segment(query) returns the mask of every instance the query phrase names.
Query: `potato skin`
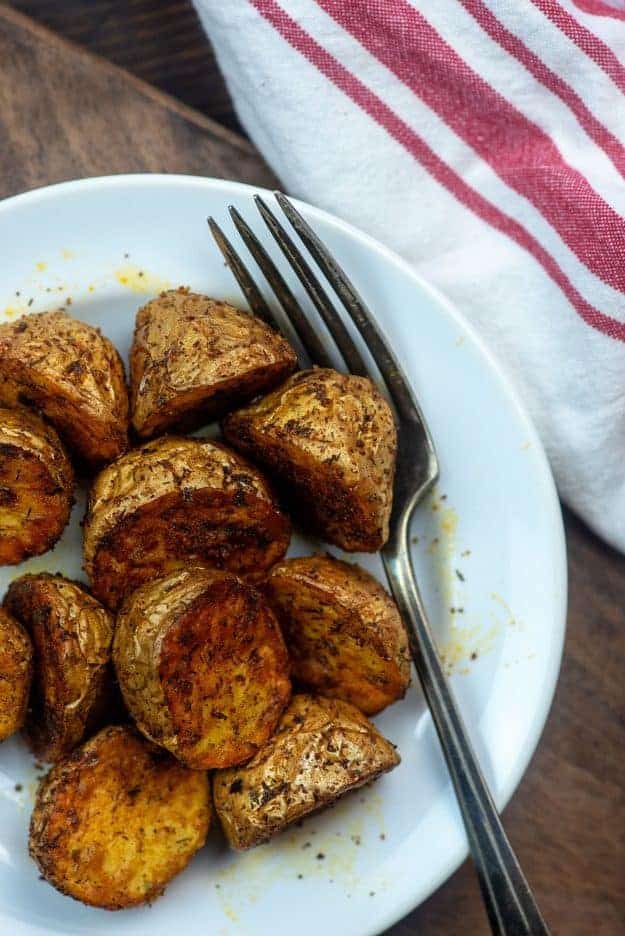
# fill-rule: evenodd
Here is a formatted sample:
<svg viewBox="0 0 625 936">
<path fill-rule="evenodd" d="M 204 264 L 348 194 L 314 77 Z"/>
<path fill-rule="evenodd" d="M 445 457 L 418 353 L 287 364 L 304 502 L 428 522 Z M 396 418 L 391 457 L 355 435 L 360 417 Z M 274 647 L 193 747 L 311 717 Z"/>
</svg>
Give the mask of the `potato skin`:
<svg viewBox="0 0 625 936">
<path fill-rule="evenodd" d="M 146 438 L 161 433 L 174 425 L 191 429 L 219 417 L 229 410 L 276 386 L 297 368 L 297 356 L 284 338 L 258 318 L 233 306 L 181 288 L 163 293 L 138 310 L 130 359 L 130 384 L 132 424 L 139 437 Z"/>
<path fill-rule="evenodd" d="M 381 548 L 388 538 L 388 527 L 392 504 L 397 439 L 393 415 L 387 402 L 369 379 L 321 368 L 295 373 L 280 387 L 264 398 L 226 417 L 222 424 L 225 437 L 231 445 L 276 474 L 290 492 L 298 514 L 326 540 L 348 551 L 374 552 Z"/>
<path fill-rule="evenodd" d="M 84 564 L 96 597 L 112 609 L 117 609 L 125 596 L 143 584 L 195 561 L 259 579 L 269 567 L 286 553 L 290 537 L 290 523 L 279 508 L 271 489 L 261 474 L 235 453 L 211 441 L 169 436 L 158 439 L 130 452 L 104 470 L 96 479 L 90 495 L 84 530 Z"/>
<path fill-rule="evenodd" d="M 30 826 L 30 853 L 46 880 L 62 893 L 91 906 L 116 910 L 149 902 L 162 894 L 167 883 L 182 870 L 205 841 L 211 818 L 210 792 L 207 774 L 186 769 L 165 752 L 146 741 L 129 725 L 106 728 L 52 769 L 40 784 Z"/>
<path fill-rule="evenodd" d="M 393 702 L 403 697 L 410 682 L 410 659 L 406 630 L 394 601 L 375 578 L 361 568 L 327 556 L 312 556 L 285 560 L 273 567 L 267 578 L 266 593 L 279 619 L 291 658 L 293 679 L 306 689 L 349 702 L 368 715 L 376 714 Z"/>
<path fill-rule="evenodd" d="M 35 575 L 25 575 L 11 582 L 4 600 L 4 607 L 29 631 L 34 647 L 34 670 L 31 700 L 24 727 L 28 741 L 35 754 L 43 760 L 54 762 L 74 749 L 102 715 L 108 704 L 113 705 L 110 667 L 113 621 L 111 615 L 81 586 L 58 575 L 42 573 Z"/>
<path fill-rule="evenodd" d="M 128 398 L 122 361 L 112 343 L 95 328 L 60 311 L 50 311 L 22 316 L 18 321 L 0 324 L 0 401 L 10 406 L 25 405 L 39 410 L 54 427 L 73 453 L 89 468 L 100 466 L 116 458 L 127 448 Z"/>
<path fill-rule="evenodd" d="M 167 749 L 188 766 L 197 769 L 224 767 L 248 760 L 269 738 L 290 696 L 288 655 L 277 621 L 259 592 L 230 573 L 193 566 L 142 587 L 127 599 L 118 617 L 113 652 L 114 664 L 124 699 L 140 730 L 149 738 Z"/>
<path fill-rule="evenodd" d="M 62 533 L 69 519 L 73 502 L 74 474 L 65 450 L 56 432 L 36 415 L 24 409 L 10 409 L 0 406 L 0 565 L 11 565 L 19 563 L 32 556 L 41 554 L 52 548 Z"/>
<path fill-rule="evenodd" d="M 399 765 L 400 759 L 392 744 L 386 740 L 358 709 L 345 702 L 302 694 L 294 696 L 270 742 L 245 766 L 216 772 L 213 777 L 213 796 L 215 808 L 229 843 L 235 850 L 246 849 L 265 842 L 301 817 L 330 804 L 345 793 L 370 781 Z"/>
<path fill-rule="evenodd" d="M 32 664 L 33 650 L 31 641 L 24 627 L 9 614 L 4 608 L 0 607 L 0 741 L 4 740 L 21 728 L 25 718 L 32 676 Z"/>
</svg>

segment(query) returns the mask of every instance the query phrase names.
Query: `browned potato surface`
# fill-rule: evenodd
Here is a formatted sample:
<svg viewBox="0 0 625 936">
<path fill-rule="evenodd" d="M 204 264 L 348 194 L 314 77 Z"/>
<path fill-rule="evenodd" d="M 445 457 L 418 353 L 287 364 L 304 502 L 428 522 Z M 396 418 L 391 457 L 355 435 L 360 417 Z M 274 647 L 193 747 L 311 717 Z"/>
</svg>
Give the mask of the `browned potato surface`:
<svg viewBox="0 0 625 936">
<path fill-rule="evenodd" d="M 70 449 L 89 467 L 101 465 L 119 456 L 127 446 L 128 399 L 122 362 L 114 346 L 95 328 L 60 311 L 31 314 L 0 325 L 0 402 L 13 406 L 21 404 L 38 409 L 57 430 Z"/>
<path fill-rule="evenodd" d="M 26 712 L 32 673 L 32 645 L 29 637 L 23 626 L 10 615 L 4 608 L 0 607 L 0 741 L 5 740 L 22 726 Z"/>
<path fill-rule="evenodd" d="M 345 793 L 370 781 L 398 765 L 400 759 L 392 744 L 386 740 L 358 709 L 342 701 L 296 694 L 283 716 L 276 732 L 267 745 L 246 765 L 216 772 L 213 778 L 213 794 L 215 807 L 230 845 L 236 849 L 244 849 L 263 843 L 298 819 L 333 802 Z"/>
<path fill-rule="evenodd" d="M 176 437 L 164 437 L 134 450 L 103 470 L 94 483 L 90 496 L 84 532 L 84 564 L 91 581 L 94 594 L 110 608 L 117 609 L 123 597 L 144 583 L 159 577 L 194 560 L 260 579 L 269 567 L 285 555 L 290 537 L 290 523 L 278 507 L 273 494 L 263 476 L 238 455 L 211 441 Z"/>
<path fill-rule="evenodd" d="M 70 462 L 56 432 L 36 415 L 24 409 L 10 409 L 0 406 L 0 565 L 16 564 L 32 556 L 44 553 L 55 544 L 68 522 L 73 501 L 74 476 Z"/>
<path fill-rule="evenodd" d="M 30 852 L 46 880 L 62 893 L 91 906 L 115 910 L 146 903 L 161 895 L 169 881 L 182 870 L 205 841 L 211 817 L 209 782 L 204 772 L 188 770 L 165 752 L 146 741 L 129 726 L 108 727 L 52 769 L 40 784 L 30 828 Z"/>
<path fill-rule="evenodd" d="M 258 591 L 231 574 L 193 566 L 142 587 L 127 599 L 118 617 L 113 654 L 115 667 L 125 701 L 140 730 L 148 737 L 169 750 L 188 766 L 196 769 L 231 766 L 249 759 L 269 738 L 290 696 L 288 655 L 276 618 Z"/>
<path fill-rule="evenodd" d="M 404 695 L 410 680 L 410 660 L 406 630 L 395 603 L 374 577 L 359 567 L 325 556 L 312 556 L 285 560 L 272 568 L 267 579 L 267 594 L 281 624 L 291 658 L 293 678 L 307 689 L 352 703 L 367 715 L 373 715 Z"/>
<path fill-rule="evenodd" d="M 35 575 L 25 575 L 11 582 L 4 602 L 5 608 L 27 628 L 34 646 L 34 671 L 31 698 L 24 728 L 31 747 L 37 756 L 43 760 L 56 761 L 75 748 L 90 729 L 102 723 L 104 711 L 111 700 L 111 675 L 109 667 L 113 629 L 112 616 L 79 585 L 60 576 L 42 573 Z"/>
<path fill-rule="evenodd" d="M 276 474 L 291 493 L 297 515 L 324 538 L 348 551 L 376 552 L 387 540 L 392 500 L 396 450 L 396 431 L 391 408 L 369 379 L 318 368 L 294 374 L 279 388 L 260 400 L 226 417 L 223 423 L 224 436 L 232 445 Z"/>
<path fill-rule="evenodd" d="M 274 387 L 296 369 L 296 354 L 284 338 L 258 318 L 232 306 L 180 288 L 163 293 L 138 310 L 130 363 L 130 379 L 132 422 L 139 437 L 147 438 L 174 426 L 190 429 L 216 418 L 233 408 Z"/>
</svg>

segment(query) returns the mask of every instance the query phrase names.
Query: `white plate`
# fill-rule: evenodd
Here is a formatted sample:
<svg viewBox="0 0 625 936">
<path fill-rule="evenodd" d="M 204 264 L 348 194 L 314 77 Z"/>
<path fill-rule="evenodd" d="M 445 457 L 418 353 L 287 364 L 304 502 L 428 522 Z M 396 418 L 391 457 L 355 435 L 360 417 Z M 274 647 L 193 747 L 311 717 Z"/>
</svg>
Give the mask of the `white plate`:
<svg viewBox="0 0 625 936">
<path fill-rule="evenodd" d="M 365 235 L 319 210 L 300 207 L 358 285 L 398 352 L 420 398 L 439 451 L 442 478 L 436 493 L 420 508 L 414 531 L 414 558 L 433 624 L 453 674 L 453 686 L 498 805 L 503 806 L 517 785 L 537 744 L 554 692 L 563 645 L 566 598 L 565 548 L 559 507 L 550 471 L 535 431 L 508 382 L 460 314 L 389 251 Z M 37 772 L 20 740 L 10 740 L 0 748 L 0 931 L 15 934 L 133 933 L 238 934 L 376 934 L 411 910 L 447 878 L 467 854 L 465 835 L 431 722 L 417 685 L 406 697 L 375 720 L 400 749 L 403 763 L 391 774 L 264 847 L 243 855 L 229 854 L 218 833 L 154 906 L 115 914 L 87 908 L 62 896 L 41 880 L 27 853 L 27 830 Z M 59 185 L 10 199 L 0 205 L 0 318 L 60 305 L 70 296 L 72 314 L 100 327 L 126 356 L 137 307 L 160 289 L 181 284 L 241 304 L 239 292 L 208 234 L 205 217 L 212 213 L 230 230 L 226 206 L 232 202 L 251 220 L 267 247 L 270 241 L 251 203 L 251 188 L 228 182 L 180 176 L 136 176 L 95 179 Z M 0 569 L 0 590 L 25 569 L 80 575 L 80 502 L 57 549 L 18 568 Z M 376 559 L 367 565 L 379 573 Z"/>
</svg>

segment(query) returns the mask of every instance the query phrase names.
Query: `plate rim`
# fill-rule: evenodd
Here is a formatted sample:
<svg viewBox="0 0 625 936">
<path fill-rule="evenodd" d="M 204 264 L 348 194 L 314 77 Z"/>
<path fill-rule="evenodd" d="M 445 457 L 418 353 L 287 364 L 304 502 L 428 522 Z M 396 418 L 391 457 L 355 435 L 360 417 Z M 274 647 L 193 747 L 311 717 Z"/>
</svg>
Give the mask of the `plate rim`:
<svg viewBox="0 0 625 936">
<path fill-rule="evenodd" d="M 502 392 L 526 431 L 544 488 L 545 501 L 549 509 L 549 524 L 553 540 L 553 556 L 557 579 L 554 585 L 558 605 L 553 623 L 554 651 L 544 680 L 550 687 L 545 696 L 541 716 L 532 723 L 523 755 L 519 757 L 505 787 L 495 799 L 500 813 L 515 793 L 535 754 L 553 705 L 563 658 L 566 630 L 568 591 L 568 575 L 566 543 L 562 511 L 549 461 L 535 425 L 509 376 L 477 330 L 456 305 L 403 258 L 374 237 L 329 211 L 317 207 L 299 198 L 289 196 L 308 218 L 318 219 L 356 240 L 401 270 L 429 297 L 442 313 L 448 315 L 471 339 L 496 378 Z M 272 195 L 272 191 L 262 186 L 214 177 L 182 173 L 154 173 L 138 172 L 94 176 L 57 182 L 12 195 L 0 200 L 0 216 L 23 204 L 40 202 L 78 191 L 114 187 L 153 185 L 166 187 L 197 186 L 223 192 L 225 200 L 229 193 Z M 466 839 L 463 846 L 451 852 L 441 871 L 429 881 L 424 892 L 396 902 L 394 909 L 376 921 L 375 927 L 360 932 L 360 936 L 375 936 L 415 910 L 447 881 L 470 854 Z M 12 924 L 27 933 L 43 932 L 38 928 L 9 916 Z"/>
</svg>

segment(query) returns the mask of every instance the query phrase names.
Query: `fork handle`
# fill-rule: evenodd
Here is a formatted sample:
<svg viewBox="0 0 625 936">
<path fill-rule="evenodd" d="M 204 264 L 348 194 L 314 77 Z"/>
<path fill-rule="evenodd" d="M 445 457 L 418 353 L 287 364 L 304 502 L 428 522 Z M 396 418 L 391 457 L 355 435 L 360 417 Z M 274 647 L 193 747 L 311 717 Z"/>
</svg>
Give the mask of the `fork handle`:
<svg viewBox="0 0 625 936">
<path fill-rule="evenodd" d="M 405 518 L 395 545 L 390 542 L 381 553 L 391 589 L 407 627 L 411 652 L 435 725 L 456 793 L 493 933 L 505 936 L 548 936 L 549 932 L 505 832 L 444 673 L 417 585 L 408 547 L 408 518 Z"/>
</svg>

